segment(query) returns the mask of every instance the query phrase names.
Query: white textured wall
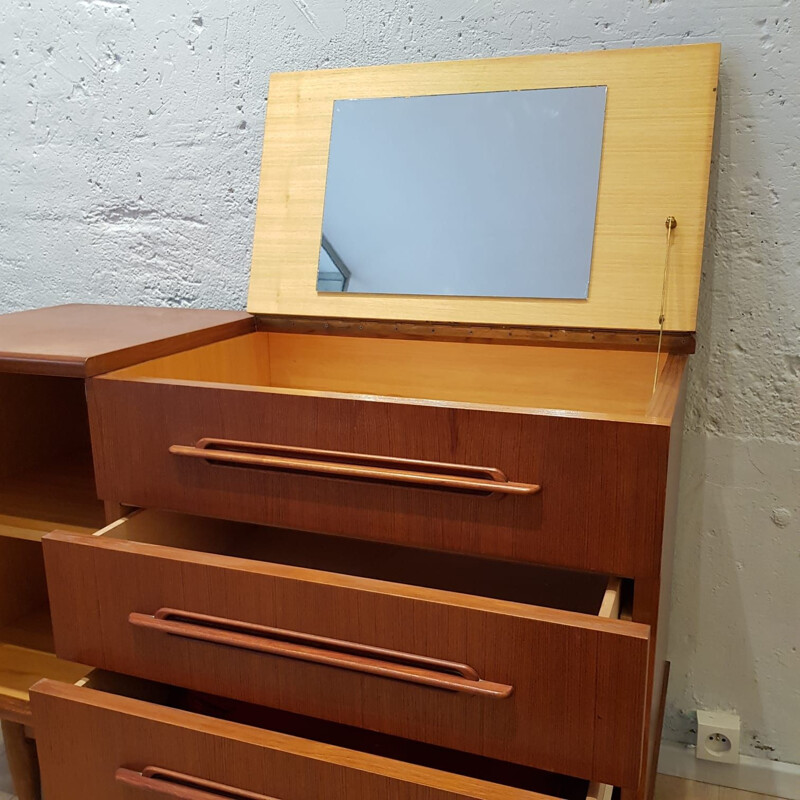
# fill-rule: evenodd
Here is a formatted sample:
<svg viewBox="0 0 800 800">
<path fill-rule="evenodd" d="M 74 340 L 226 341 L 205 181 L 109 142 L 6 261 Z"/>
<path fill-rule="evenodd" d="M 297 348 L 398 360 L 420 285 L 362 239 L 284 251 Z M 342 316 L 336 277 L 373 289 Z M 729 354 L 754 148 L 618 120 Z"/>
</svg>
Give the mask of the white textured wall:
<svg viewBox="0 0 800 800">
<path fill-rule="evenodd" d="M 798 310 L 800 303 L 800 140 L 800 17 L 795 0 L 404 0 L 220 0 L 213 2 L 110 0 L 2 0 L 0 21 L 0 311 L 72 301 L 243 307 L 247 282 L 268 74 L 278 70 L 714 40 L 723 42 L 720 107 L 698 351 L 692 364 L 670 652 L 673 663 L 667 735 L 689 741 L 696 706 L 731 708 L 742 713 L 745 752 L 800 763 L 799 549 L 800 369 Z"/>
</svg>

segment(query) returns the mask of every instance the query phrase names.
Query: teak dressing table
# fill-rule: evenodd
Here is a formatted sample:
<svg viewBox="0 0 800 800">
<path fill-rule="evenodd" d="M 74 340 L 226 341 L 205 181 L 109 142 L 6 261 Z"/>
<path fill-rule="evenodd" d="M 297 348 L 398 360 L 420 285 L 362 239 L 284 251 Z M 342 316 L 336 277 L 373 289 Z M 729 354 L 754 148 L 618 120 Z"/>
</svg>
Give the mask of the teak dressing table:
<svg viewBox="0 0 800 800">
<path fill-rule="evenodd" d="M 667 676 L 664 656 L 686 359 L 693 349 L 719 57 L 717 44 L 276 75 L 271 80 L 249 299 L 255 331 L 97 374 L 86 386 L 98 495 L 111 506 L 140 509 L 88 537 L 65 529 L 43 536 L 56 653 L 62 658 L 100 668 L 76 685 L 45 679 L 31 691 L 45 794 L 51 800 L 131 798 L 145 792 L 188 800 L 342 798 L 611 798 L 646 800 L 652 793 Z M 341 98 L 396 97 L 597 85 L 608 87 L 589 294 L 584 300 L 324 294 L 315 288 L 333 100 Z"/>
</svg>

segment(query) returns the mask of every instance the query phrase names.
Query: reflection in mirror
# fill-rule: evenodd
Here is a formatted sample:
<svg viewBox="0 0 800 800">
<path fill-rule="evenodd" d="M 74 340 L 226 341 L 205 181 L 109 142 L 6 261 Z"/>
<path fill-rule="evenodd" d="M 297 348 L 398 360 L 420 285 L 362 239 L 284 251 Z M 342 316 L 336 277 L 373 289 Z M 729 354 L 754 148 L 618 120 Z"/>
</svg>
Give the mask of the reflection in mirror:
<svg viewBox="0 0 800 800">
<path fill-rule="evenodd" d="M 606 100 L 606 86 L 378 99 L 339 100 L 334 103 L 317 287 L 320 292 L 585 299 L 588 295 Z"/>
</svg>

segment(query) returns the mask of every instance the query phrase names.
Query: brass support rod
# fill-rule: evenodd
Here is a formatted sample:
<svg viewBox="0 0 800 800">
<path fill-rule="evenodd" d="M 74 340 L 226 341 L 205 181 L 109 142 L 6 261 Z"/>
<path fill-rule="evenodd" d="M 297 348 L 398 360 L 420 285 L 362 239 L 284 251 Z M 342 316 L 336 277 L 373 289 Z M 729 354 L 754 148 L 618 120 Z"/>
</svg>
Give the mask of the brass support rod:
<svg viewBox="0 0 800 800">
<path fill-rule="evenodd" d="M 677 226 L 677 221 L 674 216 L 670 215 L 665 218 L 666 235 L 665 254 L 662 284 L 662 294 L 659 319 L 659 331 L 656 360 L 653 384 L 653 393 L 655 392 L 659 373 L 659 366 L 665 321 L 668 283 L 670 251 L 673 231 Z"/>
</svg>

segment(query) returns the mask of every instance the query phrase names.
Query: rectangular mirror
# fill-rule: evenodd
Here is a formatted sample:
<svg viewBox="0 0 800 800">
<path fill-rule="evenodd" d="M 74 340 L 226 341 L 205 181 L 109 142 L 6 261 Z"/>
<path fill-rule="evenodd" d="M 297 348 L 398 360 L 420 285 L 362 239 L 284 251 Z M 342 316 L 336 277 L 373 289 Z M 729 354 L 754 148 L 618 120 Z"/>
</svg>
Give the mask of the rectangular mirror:
<svg viewBox="0 0 800 800">
<path fill-rule="evenodd" d="M 372 99 L 338 100 L 334 102 L 317 291 L 380 294 L 584 299 L 588 296 L 606 101 L 605 85 L 568 88 Z"/>
</svg>

